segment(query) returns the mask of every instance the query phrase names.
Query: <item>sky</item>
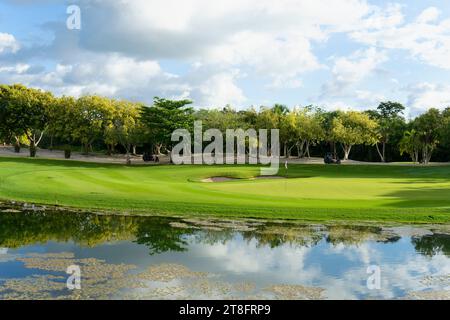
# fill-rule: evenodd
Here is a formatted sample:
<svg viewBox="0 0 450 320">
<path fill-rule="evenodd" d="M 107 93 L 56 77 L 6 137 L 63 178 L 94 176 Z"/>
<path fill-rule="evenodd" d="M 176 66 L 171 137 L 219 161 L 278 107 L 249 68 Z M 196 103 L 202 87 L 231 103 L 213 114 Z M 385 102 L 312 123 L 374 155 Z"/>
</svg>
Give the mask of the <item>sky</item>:
<svg viewBox="0 0 450 320">
<path fill-rule="evenodd" d="M 375 108 L 381 101 L 399 101 L 407 107 L 406 117 L 413 117 L 432 107 L 443 109 L 450 106 L 450 1 L 402 0 L 383 1 L 378 0 L 92 0 L 0 0 L 0 84 L 20 83 L 50 91 L 59 96 L 97 94 L 151 104 L 154 96 L 175 99 L 191 99 L 196 107 L 219 108 L 230 105 L 237 109 L 279 103 L 292 107 L 314 104 L 328 110 L 347 109 L 363 110 Z M 79 9 L 79 15 L 67 9 L 74 5 Z"/>
</svg>

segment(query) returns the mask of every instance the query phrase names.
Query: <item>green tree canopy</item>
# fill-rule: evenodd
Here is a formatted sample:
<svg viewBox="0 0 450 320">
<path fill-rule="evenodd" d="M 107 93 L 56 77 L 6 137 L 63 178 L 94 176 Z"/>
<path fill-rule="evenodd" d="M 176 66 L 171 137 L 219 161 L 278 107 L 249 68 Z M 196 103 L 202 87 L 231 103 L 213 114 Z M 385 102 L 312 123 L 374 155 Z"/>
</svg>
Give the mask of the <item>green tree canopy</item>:
<svg viewBox="0 0 450 320">
<path fill-rule="evenodd" d="M 77 100 L 72 97 L 67 97 L 65 96 L 60 98 L 55 99 L 55 103 L 49 108 L 49 125 L 48 129 L 49 133 L 58 138 L 64 141 L 69 145 L 73 143 L 75 139 L 75 133 L 77 129 L 76 125 L 77 121 L 73 121 L 77 115 Z"/>
<path fill-rule="evenodd" d="M 143 107 L 141 115 L 142 122 L 146 128 L 148 137 L 154 144 L 156 148 L 156 152 L 159 154 L 163 146 L 170 151 L 172 148 L 171 134 L 177 129 L 189 129 L 193 127 L 194 118 L 193 115 L 193 109 L 187 106 L 193 102 L 189 100 L 171 100 L 155 97 L 154 100 L 154 104 L 150 107 Z"/>
<path fill-rule="evenodd" d="M 377 110 L 371 110 L 367 112 L 373 119 L 377 121 L 379 125 L 378 130 L 381 145 L 381 149 L 378 143 L 374 144 L 382 162 L 386 162 L 386 145 L 391 142 L 392 138 L 396 136 L 400 137 L 405 128 L 405 122 L 402 116 L 405 108 L 401 103 L 395 102 L 387 101 L 389 102 L 383 102 L 378 106 Z"/>
<path fill-rule="evenodd" d="M 48 125 L 48 109 L 54 102 L 54 96 L 50 93 L 35 89 L 29 88 L 19 84 L 15 84 L 10 86 L 4 85 L 0 86 L 0 107 L 1 127 L 0 131 L 5 135 L 16 138 L 18 142 L 20 136 L 25 135 L 30 143 L 30 156 L 35 157 L 36 148 L 39 144 Z"/>
<path fill-rule="evenodd" d="M 409 154 L 409 155 L 414 163 L 416 163 L 419 161 L 420 143 L 420 139 L 418 134 L 416 130 L 412 129 L 412 130 L 405 131 L 403 137 L 400 141 L 399 143 L 399 147 L 401 155 L 405 153 Z"/>
<path fill-rule="evenodd" d="M 440 136 L 442 133 L 442 129 L 444 125 L 444 118 L 438 109 L 432 108 L 425 113 L 419 116 L 413 121 L 412 125 L 418 136 L 421 150 L 422 150 L 422 160 L 424 164 L 428 164 L 431 159 L 432 154 L 440 140 Z"/>
<path fill-rule="evenodd" d="M 114 114 L 111 123 L 107 126 L 105 136 L 109 138 L 109 140 L 122 145 L 126 152 L 127 158 L 127 164 L 131 164 L 130 155 L 133 145 L 135 145 L 141 141 L 142 132 L 142 128 L 140 120 L 142 109 L 142 105 L 124 101 L 114 101 Z"/>
<path fill-rule="evenodd" d="M 97 139 L 103 139 L 107 127 L 110 126 L 114 116 L 114 101 L 108 98 L 97 96 L 85 96 L 78 99 L 76 103 L 74 118 L 72 119 L 74 131 L 72 136 L 76 139 L 81 142 L 86 153 L 92 150 L 92 143 Z"/>
<path fill-rule="evenodd" d="M 348 160 L 352 147 L 358 144 L 362 144 L 375 145 L 379 140 L 379 136 L 377 132 L 378 128 L 378 125 L 376 121 L 371 119 L 368 114 L 354 111 L 349 111 L 345 112 L 340 112 L 333 120 L 332 134 L 336 142 L 340 142 L 344 151 L 344 159 Z"/>
</svg>

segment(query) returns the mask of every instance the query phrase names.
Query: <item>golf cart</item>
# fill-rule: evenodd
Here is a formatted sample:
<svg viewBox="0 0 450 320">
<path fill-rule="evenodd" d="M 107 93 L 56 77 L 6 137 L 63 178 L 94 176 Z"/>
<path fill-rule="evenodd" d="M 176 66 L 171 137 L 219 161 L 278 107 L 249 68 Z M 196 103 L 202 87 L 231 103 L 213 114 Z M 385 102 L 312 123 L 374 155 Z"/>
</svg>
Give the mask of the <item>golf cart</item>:
<svg viewBox="0 0 450 320">
<path fill-rule="evenodd" d="M 335 159 L 333 153 L 329 152 L 325 155 L 324 159 L 324 163 L 327 164 L 341 164 L 341 160 L 339 158 Z"/>
</svg>

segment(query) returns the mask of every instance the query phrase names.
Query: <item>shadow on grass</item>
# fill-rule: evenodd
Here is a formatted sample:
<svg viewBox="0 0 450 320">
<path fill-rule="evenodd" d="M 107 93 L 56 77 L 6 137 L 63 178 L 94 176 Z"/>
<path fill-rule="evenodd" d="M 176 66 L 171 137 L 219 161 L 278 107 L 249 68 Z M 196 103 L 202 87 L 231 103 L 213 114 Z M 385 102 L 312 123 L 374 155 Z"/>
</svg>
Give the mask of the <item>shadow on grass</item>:
<svg viewBox="0 0 450 320">
<path fill-rule="evenodd" d="M 418 182 L 428 183 L 429 181 L 444 182 L 450 180 L 450 166 L 428 167 L 424 166 L 420 167 L 394 166 L 378 165 L 357 165 L 335 166 L 298 164 L 300 165 L 290 165 L 288 171 L 288 177 L 291 178 L 308 176 L 313 177 L 335 178 L 344 179 L 348 178 L 375 179 L 414 179 Z M 286 171 L 285 168 L 280 168 L 279 175 L 285 175 Z"/>
<path fill-rule="evenodd" d="M 63 168 L 112 168 L 123 167 L 126 166 L 122 164 L 110 163 L 98 163 L 73 160 L 57 159 L 26 158 L 18 157 L 16 158 L 0 157 L 0 163 L 14 163 L 31 165 L 40 166 L 49 166 Z"/>
<path fill-rule="evenodd" d="M 322 165 L 300 164 L 290 164 L 287 173 L 285 168 L 280 164 L 278 175 L 287 176 L 288 178 L 303 177 L 348 178 L 412 178 L 421 179 L 425 182 L 429 179 L 450 179 L 450 166 L 441 166 L 435 167 L 431 166 L 413 167 L 400 166 L 374 165 L 357 165 L 335 166 Z M 52 166 L 75 167 L 122 167 L 126 164 L 116 163 L 104 163 L 75 160 L 34 158 L 12 157 L 0 157 L 0 162 L 19 163 Z M 204 167 L 229 168 L 250 167 L 259 168 L 265 166 L 259 165 L 204 165 Z M 202 167 L 198 165 L 183 165 L 182 167 Z M 157 167 L 163 166 L 159 164 Z M 141 167 L 137 165 L 135 167 Z"/>
<path fill-rule="evenodd" d="M 448 208 L 450 213 L 450 186 L 446 188 L 410 188 L 389 193 L 384 195 L 384 197 L 394 198 L 398 200 L 393 203 L 385 204 L 384 206 L 392 207 L 407 208 L 412 208 L 416 207 L 423 208 Z"/>
</svg>

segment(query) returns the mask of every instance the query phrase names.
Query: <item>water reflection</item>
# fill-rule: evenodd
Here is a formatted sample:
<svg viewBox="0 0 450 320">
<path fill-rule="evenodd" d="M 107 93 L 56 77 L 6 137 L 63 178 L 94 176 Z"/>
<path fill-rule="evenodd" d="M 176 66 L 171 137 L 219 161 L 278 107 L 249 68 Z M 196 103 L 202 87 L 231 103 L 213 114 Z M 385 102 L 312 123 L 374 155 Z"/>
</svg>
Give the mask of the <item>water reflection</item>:
<svg viewBox="0 0 450 320">
<path fill-rule="evenodd" d="M 427 235 L 420 237 L 413 237 L 412 242 L 417 252 L 429 256 L 433 256 L 442 253 L 446 255 L 446 256 L 450 256 L 450 234 L 434 234 L 432 235 Z"/>
<path fill-rule="evenodd" d="M 17 248 L 38 243 L 44 244 L 49 241 L 64 242 L 72 241 L 78 245 L 92 247 L 108 242 L 126 240 L 147 246 L 151 255 L 163 253 L 168 251 L 179 252 L 187 250 L 188 244 L 187 237 L 191 235 L 198 242 L 207 244 L 224 243 L 232 239 L 237 232 L 248 242 L 255 240 L 257 247 L 266 247 L 275 248 L 285 244 L 309 247 L 317 245 L 323 239 L 333 245 L 358 245 L 368 241 L 372 241 L 384 243 L 395 243 L 401 239 L 401 235 L 392 229 L 375 226 L 349 225 L 317 225 L 282 222 L 264 222 L 252 220 L 231 221 L 223 220 L 189 219 L 157 217 L 131 216 L 116 216 L 64 211 L 59 212 L 39 211 L 29 211 L 11 212 L 11 209 L 2 209 L 0 216 L 0 251 L 6 251 L 10 248 Z M 434 233 L 421 236 L 412 236 L 411 241 L 418 253 L 430 256 L 442 253 L 450 257 L 450 234 L 444 234 Z"/>
<path fill-rule="evenodd" d="M 27 210 L 8 207 L 0 209 L 0 298 L 90 298 L 116 298 L 119 291 L 121 298 L 256 298 L 297 299 L 338 298 L 349 299 L 372 298 L 415 298 L 450 297 L 450 234 L 448 226 L 388 226 L 302 223 L 281 221 L 241 220 L 120 216 L 65 211 Z M 64 289 L 65 266 L 74 263 L 82 265 L 89 285 L 82 293 L 71 293 Z M 365 282 L 367 278 L 366 267 L 375 263 L 383 269 L 382 290 L 374 292 L 367 289 Z M 58 292 L 49 291 L 46 286 Z"/>
</svg>

